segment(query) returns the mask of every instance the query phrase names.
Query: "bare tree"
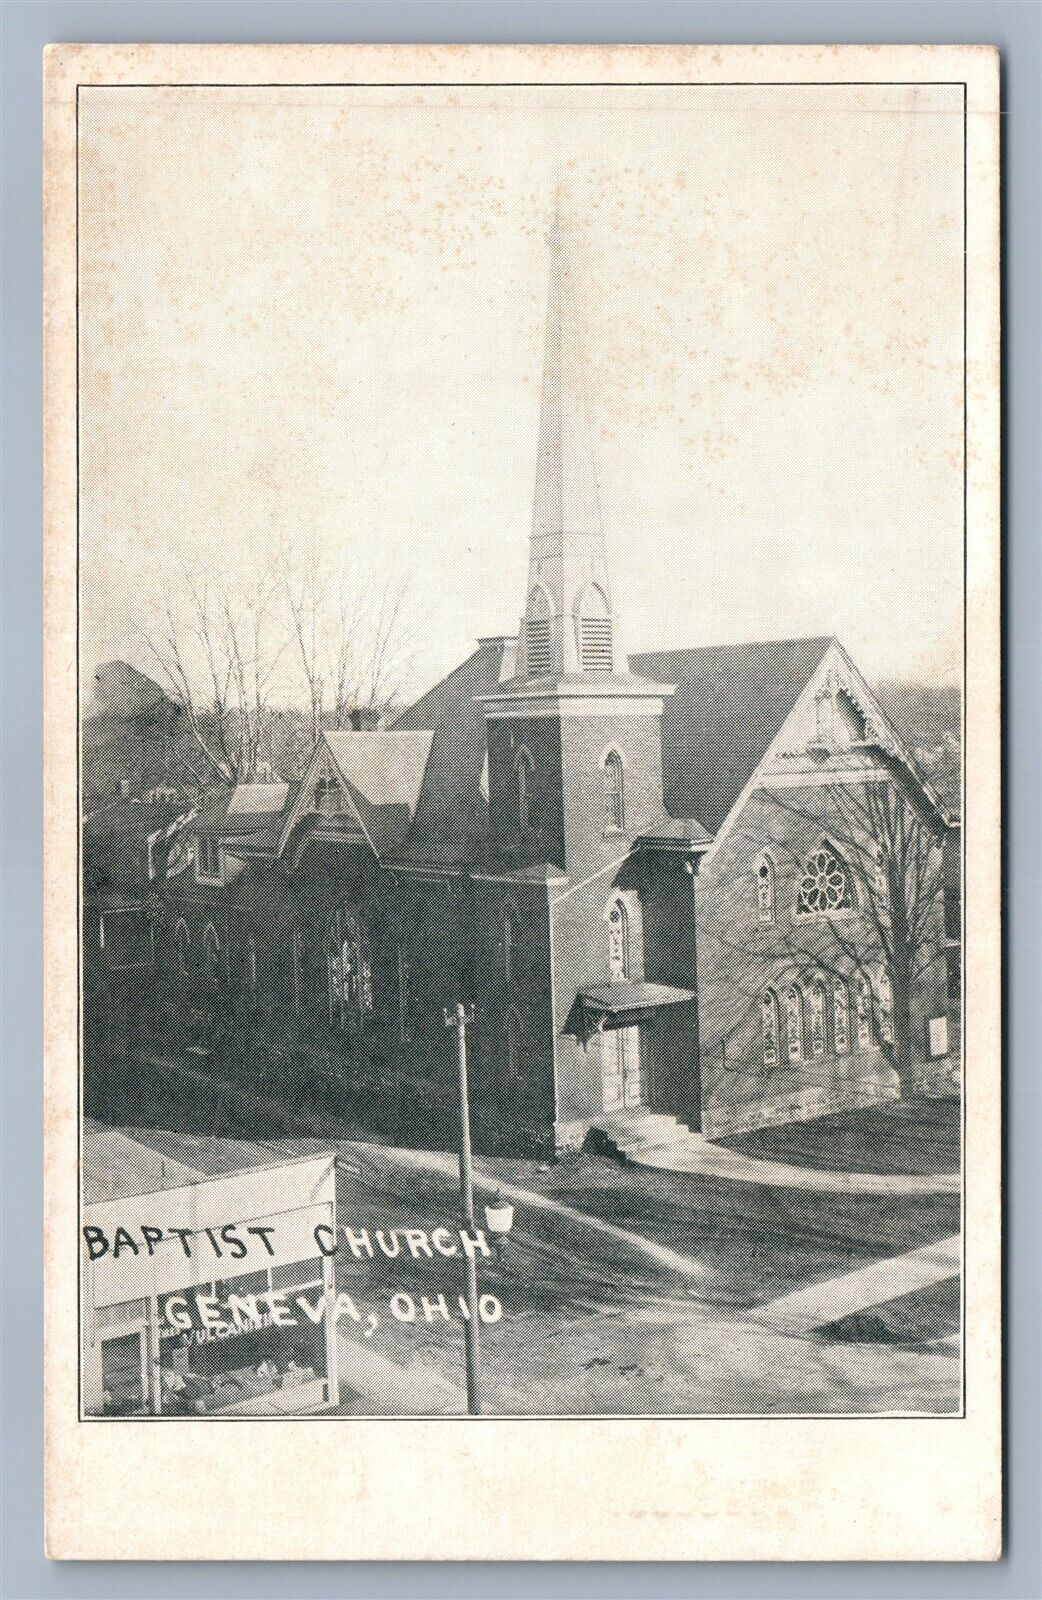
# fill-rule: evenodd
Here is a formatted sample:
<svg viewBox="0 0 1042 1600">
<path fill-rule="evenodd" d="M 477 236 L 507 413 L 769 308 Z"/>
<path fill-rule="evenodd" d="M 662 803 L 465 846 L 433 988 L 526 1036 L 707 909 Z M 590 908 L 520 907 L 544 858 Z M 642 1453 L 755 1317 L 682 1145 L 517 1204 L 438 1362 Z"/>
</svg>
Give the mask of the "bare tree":
<svg viewBox="0 0 1042 1600">
<path fill-rule="evenodd" d="M 284 549 L 280 559 L 281 586 L 289 614 L 296 661 L 305 696 L 308 723 L 312 744 L 323 729 L 342 730 L 349 727 L 354 712 L 388 705 L 400 694 L 412 657 L 413 638 L 409 618 L 412 587 L 407 576 L 331 572 L 315 553 L 305 559 Z"/>
<path fill-rule="evenodd" d="M 263 575 L 239 591 L 217 576 L 195 573 L 182 566 L 177 584 L 164 583 L 155 626 L 138 632 L 168 691 L 182 711 L 186 731 L 178 757 L 199 793 L 255 780 L 263 758 L 268 754 L 273 713 L 271 699 L 288 641 L 281 612 L 281 592 L 276 578 Z"/>
<path fill-rule="evenodd" d="M 945 819 L 916 794 L 911 784 L 892 773 L 881 781 L 826 785 L 812 791 L 781 789 L 765 791 L 764 799 L 790 826 L 776 829 L 769 843 L 779 867 L 778 884 L 791 886 L 793 906 L 778 905 L 776 915 L 737 942 L 725 919 L 705 932 L 717 947 L 716 958 L 734 988 L 736 1010 L 732 1027 L 715 1043 L 726 1071 L 728 1044 L 760 1006 L 764 991 L 788 971 L 805 979 L 816 975 L 877 985 L 883 973 L 891 993 L 876 1040 L 896 1073 L 902 1095 L 913 1093 L 916 1083 L 913 1029 L 916 995 L 931 970 L 945 959 Z M 822 840 L 831 846 L 849 883 L 850 915 L 834 915 L 813 903 L 815 890 L 807 876 L 807 857 Z M 752 860 L 765 845 L 764 834 L 740 833 L 736 838 Z M 801 914 L 800 894 L 808 897 Z"/>
</svg>

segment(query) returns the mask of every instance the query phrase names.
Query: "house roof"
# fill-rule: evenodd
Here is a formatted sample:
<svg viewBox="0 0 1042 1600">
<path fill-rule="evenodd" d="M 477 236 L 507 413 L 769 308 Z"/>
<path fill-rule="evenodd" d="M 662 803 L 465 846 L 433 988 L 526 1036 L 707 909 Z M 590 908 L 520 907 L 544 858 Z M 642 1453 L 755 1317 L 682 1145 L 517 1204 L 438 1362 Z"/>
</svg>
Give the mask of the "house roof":
<svg viewBox="0 0 1042 1600">
<path fill-rule="evenodd" d="M 665 702 L 662 720 L 663 787 L 666 809 L 672 817 L 697 819 L 711 835 L 717 833 L 833 641 L 824 637 L 637 654 L 630 657 L 633 670 L 644 677 L 675 685 L 675 694 Z"/>
<path fill-rule="evenodd" d="M 195 822 L 195 831 L 202 833 L 214 833 L 223 838 L 240 838 L 258 833 L 275 825 L 282 814 L 288 798 L 290 786 L 284 782 L 260 783 L 239 784 L 234 790 L 229 790 L 202 808 Z"/>
</svg>

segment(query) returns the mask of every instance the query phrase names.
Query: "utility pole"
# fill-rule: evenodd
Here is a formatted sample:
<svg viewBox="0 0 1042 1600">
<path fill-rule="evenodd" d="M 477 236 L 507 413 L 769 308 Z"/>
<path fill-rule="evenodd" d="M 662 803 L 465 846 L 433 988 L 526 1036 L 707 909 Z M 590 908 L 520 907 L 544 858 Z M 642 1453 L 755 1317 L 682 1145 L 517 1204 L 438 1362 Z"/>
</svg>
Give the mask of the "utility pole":
<svg viewBox="0 0 1042 1600">
<path fill-rule="evenodd" d="M 456 1028 L 460 1110 L 460 1140 L 459 1163 L 461 1200 L 464 1228 L 472 1239 L 475 1232 L 469 1111 L 466 1025 L 474 1019 L 474 1009 L 458 1003 L 444 1010 L 445 1025 Z M 466 1296 L 469 1313 L 465 1323 L 468 1414 L 481 1414 L 479 1326 L 476 1259 L 473 1250 L 465 1249 Z"/>
</svg>

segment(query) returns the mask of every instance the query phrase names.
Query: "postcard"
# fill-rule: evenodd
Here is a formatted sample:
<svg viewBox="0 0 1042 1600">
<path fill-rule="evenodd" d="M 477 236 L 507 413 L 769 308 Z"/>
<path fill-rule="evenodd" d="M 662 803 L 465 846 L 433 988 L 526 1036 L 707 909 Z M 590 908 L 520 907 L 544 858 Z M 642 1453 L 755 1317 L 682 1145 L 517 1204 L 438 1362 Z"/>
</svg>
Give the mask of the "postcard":
<svg viewBox="0 0 1042 1600">
<path fill-rule="evenodd" d="M 46 1217 L 48 1553 L 65 1558 L 995 1559 L 1001 1550 L 998 59 L 992 48 L 55 46 L 46 55 Z"/>
</svg>

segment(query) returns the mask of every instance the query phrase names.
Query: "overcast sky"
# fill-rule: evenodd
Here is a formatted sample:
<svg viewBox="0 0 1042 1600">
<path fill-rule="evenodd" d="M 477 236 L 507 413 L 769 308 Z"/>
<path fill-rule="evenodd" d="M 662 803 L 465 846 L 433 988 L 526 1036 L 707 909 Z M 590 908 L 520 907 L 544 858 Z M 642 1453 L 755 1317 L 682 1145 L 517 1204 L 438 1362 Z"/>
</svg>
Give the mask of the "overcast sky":
<svg viewBox="0 0 1042 1600">
<path fill-rule="evenodd" d="M 546 278 L 546 228 L 560 179 L 564 234 L 579 295 L 594 443 L 616 604 L 630 650 L 835 632 L 870 677 L 955 678 L 962 624 L 962 90 L 844 86 L 611 90 L 82 90 L 80 118 L 82 621 L 84 668 L 113 655 L 150 667 L 137 637 L 158 577 L 183 557 L 237 581 L 269 565 L 280 542 L 375 572 L 413 569 L 427 622 L 414 685 L 420 690 L 465 657 L 477 636 L 515 630 L 523 602 L 534 476 Z"/>
</svg>

